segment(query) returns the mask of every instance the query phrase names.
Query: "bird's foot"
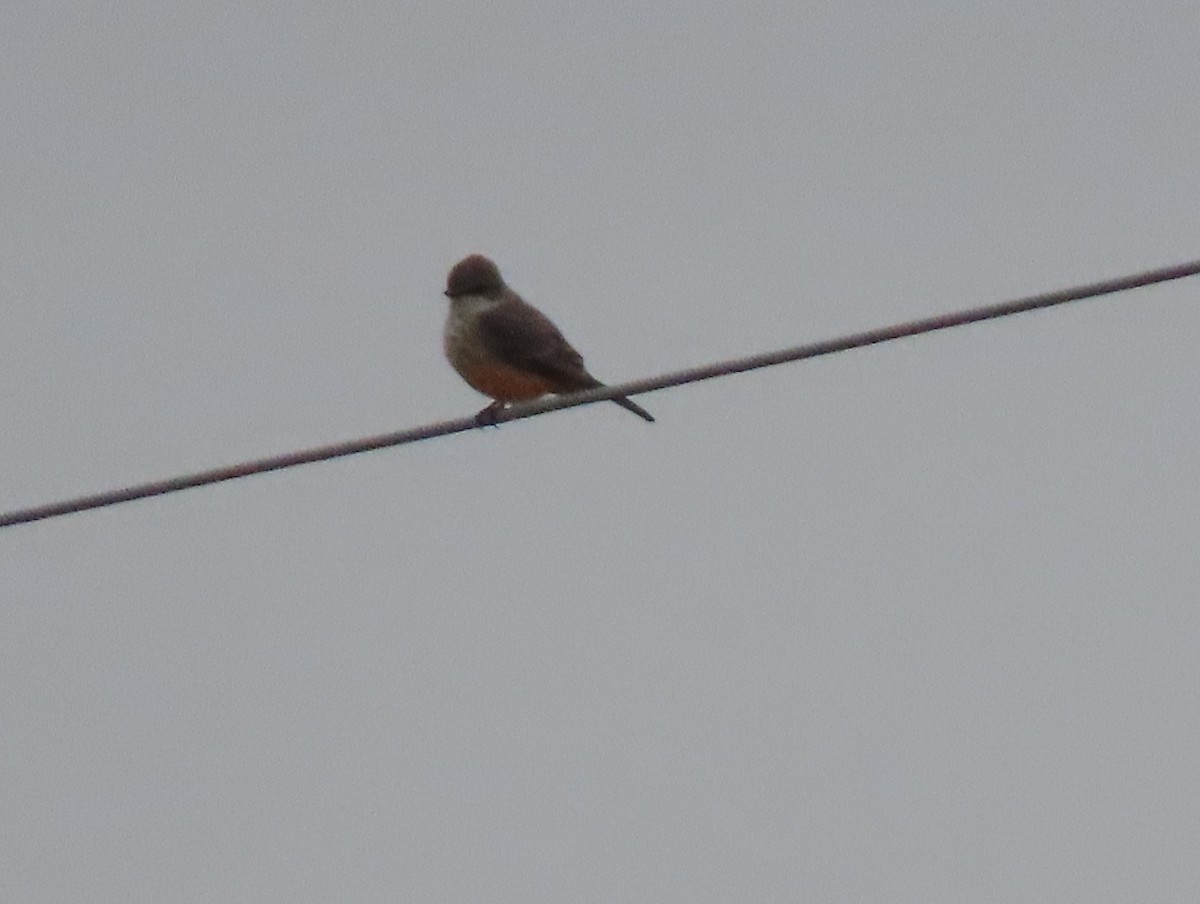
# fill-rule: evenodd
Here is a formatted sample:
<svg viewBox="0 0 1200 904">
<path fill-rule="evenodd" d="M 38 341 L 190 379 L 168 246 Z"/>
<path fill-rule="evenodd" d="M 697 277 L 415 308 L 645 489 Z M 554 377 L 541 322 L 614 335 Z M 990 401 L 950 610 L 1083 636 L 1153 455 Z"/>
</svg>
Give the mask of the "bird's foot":
<svg viewBox="0 0 1200 904">
<path fill-rule="evenodd" d="M 498 427 L 498 413 L 505 407 L 502 402 L 496 401 L 486 407 L 477 413 L 474 419 L 476 426 L 481 428 L 490 426 L 494 427 Z"/>
</svg>

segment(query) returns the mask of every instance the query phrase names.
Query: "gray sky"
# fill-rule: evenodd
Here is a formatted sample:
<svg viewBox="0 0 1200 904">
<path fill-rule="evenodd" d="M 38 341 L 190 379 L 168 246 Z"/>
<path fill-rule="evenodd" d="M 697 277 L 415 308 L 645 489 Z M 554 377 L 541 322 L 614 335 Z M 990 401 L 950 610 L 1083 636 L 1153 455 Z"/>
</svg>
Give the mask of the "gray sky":
<svg viewBox="0 0 1200 904">
<path fill-rule="evenodd" d="M 641 397 L 656 425 L 605 405 L 0 532 L 0 900 L 19 902 L 264 902 L 1195 901 L 1200 895 L 1200 425 L 1200 281 L 1187 282 Z M 441 359 L 444 272 L 467 251 L 494 255 L 512 286 L 553 316 L 602 379 L 622 380 L 1165 264 L 1200 255 L 1200 7 L 1186 2 L 607 4 L 582 13 L 554 3 L 17 2 L 0 26 L 0 275 L 5 315 L 0 338 L 0 507 L 6 509 L 470 413 L 484 404 Z"/>
</svg>

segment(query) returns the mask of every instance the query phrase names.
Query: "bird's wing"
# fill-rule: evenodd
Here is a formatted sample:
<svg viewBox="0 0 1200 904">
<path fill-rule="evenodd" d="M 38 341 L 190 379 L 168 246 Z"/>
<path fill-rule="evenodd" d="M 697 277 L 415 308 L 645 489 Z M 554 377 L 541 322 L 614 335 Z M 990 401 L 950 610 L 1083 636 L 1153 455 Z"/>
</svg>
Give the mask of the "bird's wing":
<svg viewBox="0 0 1200 904">
<path fill-rule="evenodd" d="M 509 298 L 499 305 L 479 315 L 478 326 L 481 337 L 491 353 L 512 366 L 538 375 L 552 381 L 562 391 L 578 390 L 599 385 L 598 381 L 588 373 L 579 354 L 550 320 L 534 307 L 517 298 Z"/>
</svg>

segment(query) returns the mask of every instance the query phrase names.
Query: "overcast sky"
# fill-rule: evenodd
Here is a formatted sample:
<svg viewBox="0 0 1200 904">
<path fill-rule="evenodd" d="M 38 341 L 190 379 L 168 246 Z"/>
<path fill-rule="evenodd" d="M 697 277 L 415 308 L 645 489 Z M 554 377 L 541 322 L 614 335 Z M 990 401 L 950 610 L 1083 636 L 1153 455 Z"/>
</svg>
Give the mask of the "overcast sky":
<svg viewBox="0 0 1200 904">
<path fill-rule="evenodd" d="M 1200 279 L 638 397 L 659 419 L 651 426 L 608 404 L 0 531 L 0 900 L 15 902 L 835 902 L 1198 901 L 1200 892 Z M 12 0 L 0 16 L 0 506 L 3 510 L 472 413 L 485 404 L 441 358 L 444 274 L 466 252 L 493 255 L 513 287 L 552 316 L 602 379 L 619 381 L 1200 257 L 1200 6 L 1185 0 L 855 3 L 317 3 Z"/>
</svg>

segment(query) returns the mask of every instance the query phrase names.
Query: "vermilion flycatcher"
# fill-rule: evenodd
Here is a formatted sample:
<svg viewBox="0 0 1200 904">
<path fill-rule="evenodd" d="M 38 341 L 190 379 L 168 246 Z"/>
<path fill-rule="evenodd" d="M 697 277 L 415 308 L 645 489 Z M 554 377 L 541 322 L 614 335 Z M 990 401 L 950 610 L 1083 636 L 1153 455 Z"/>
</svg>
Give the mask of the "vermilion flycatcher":
<svg viewBox="0 0 1200 904">
<path fill-rule="evenodd" d="M 469 385 L 495 401 L 477 415 L 482 423 L 495 418 L 496 412 L 508 403 L 533 399 L 549 393 L 564 394 L 604 385 L 586 370 L 581 356 L 546 316 L 506 286 L 494 261 L 476 253 L 460 260 L 449 272 L 445 294 L 451 301 L 444 331 L 444 348 L 447 359 Z M 611 400 L 647 421 L 655 421 L 649 413 L 626 397 Z"/>
</svg>

